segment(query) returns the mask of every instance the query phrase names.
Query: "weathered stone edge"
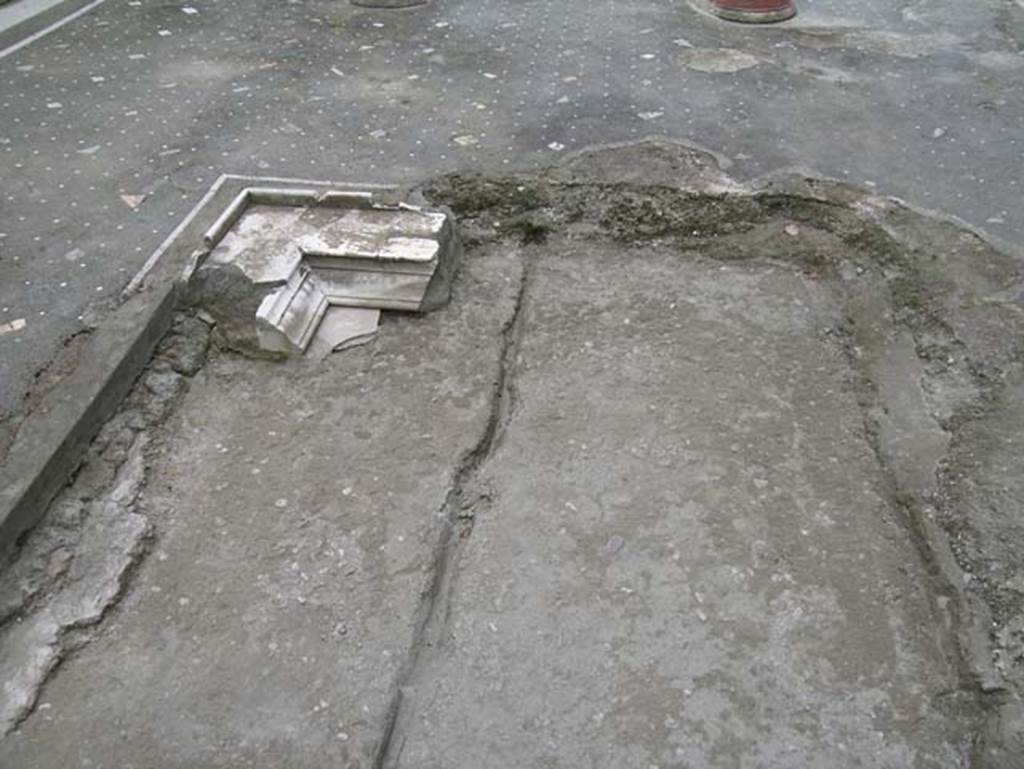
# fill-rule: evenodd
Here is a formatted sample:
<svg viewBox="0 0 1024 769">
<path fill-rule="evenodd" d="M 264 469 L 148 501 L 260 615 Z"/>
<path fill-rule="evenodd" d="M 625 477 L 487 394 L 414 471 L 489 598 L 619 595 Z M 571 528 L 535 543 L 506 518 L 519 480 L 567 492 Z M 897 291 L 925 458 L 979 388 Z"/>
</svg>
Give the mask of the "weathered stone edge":
<svg viewBox="0 0 1024 769">
<path fill-rule="evenodd" d="M 271 184 L 280 189 L 371 190 L 385 198 L 394 196 L 394 187 L 222 175 L 144 265 L 122 294 L 122 303 L 90 332 L 80 352 L 78 367 L 51 390 L 21 424 L 5 464 L 0 467 L 0 556 L 10 551 L 21 535 L 37 524 L 58 492 L 66 485 L 79 466 L 86 449 L 106 420 L 110 418 L 150 359 L 157 344 L 170 328 L 182 279 L 204 235 L 243 190 L 256 184 Z"/>
<path fill-rule="evenodd" d="M 33 37 L 48 30 L 51 26 L 70 20 L 73 15 L 84 13 L 101 4 L 104 0 L 63 0 L 19 21 L 4 29 L 0 29 L 0 57 L 8 53 L 12 53 L 23 44 L 29 44 Z M 0 2 L 0 7 L 14 4 Z"/>
</svg>

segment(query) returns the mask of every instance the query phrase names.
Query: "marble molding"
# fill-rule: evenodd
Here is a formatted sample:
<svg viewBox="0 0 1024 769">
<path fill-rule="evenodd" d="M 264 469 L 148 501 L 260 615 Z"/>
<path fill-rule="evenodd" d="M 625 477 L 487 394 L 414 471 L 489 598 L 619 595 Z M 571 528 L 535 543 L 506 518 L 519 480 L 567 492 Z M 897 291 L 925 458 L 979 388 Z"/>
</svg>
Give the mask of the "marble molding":
<svg viewBox="0 0 1024 769">
<path fill-rule="evenodd" d="M 423 313 L 447 302 L 450 278 L 458 244 L 450 214 L 409 205 L 376 203 L 372 193 L 259 188 L 247 188 L 231 203 L 204 235 L 204 247 L 194 257 L 188 280 L 206 285 L 200 305 L 225 327 L 229 343 L 273 354 L 301 354 L 309 348 L 329 313 L 338 308 L 320 346 L 330 337 L 331 348 L 343 348 L 372 338 L 381 309 Z M 238 317 L 252 309 L 251 317 Z"/>
</svg>

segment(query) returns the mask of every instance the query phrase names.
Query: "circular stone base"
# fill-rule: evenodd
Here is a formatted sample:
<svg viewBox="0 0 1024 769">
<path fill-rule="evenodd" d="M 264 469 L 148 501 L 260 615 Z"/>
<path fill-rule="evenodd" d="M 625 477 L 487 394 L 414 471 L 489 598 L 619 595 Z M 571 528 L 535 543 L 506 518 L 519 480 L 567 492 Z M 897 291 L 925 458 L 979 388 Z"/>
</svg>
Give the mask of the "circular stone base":
<svg viewBox="0 0 1024 769">
<path fill-rule="evenodd" d="M 789 0 L 780 1 L 776 0 L 712 0 L 710 9 L 713 14 L 727 20 L 745 23 L 774 23 L 783 21 L 793 18 L 796 14 L 795 5 Z"/>
<path fill-rule="evenodd" d="M 352 4 L 360 7 L 392 9 L 403 8 L 426 4 L 429 0 L 352 0 Z"/>
</svg>

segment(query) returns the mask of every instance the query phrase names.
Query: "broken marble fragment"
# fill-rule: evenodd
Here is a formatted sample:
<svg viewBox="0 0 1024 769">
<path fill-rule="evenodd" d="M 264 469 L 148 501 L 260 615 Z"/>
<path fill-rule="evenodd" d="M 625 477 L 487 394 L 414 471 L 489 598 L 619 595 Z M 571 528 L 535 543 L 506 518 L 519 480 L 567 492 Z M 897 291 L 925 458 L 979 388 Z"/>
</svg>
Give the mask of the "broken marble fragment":
<svg viewBox="0 0 1024 769">
<path fill-rule="evenodd" d="M 328 308 L 307 352 L 313 354 L 322 359 L 333 352 L 337 352 L 367 343 L 376 335 L 380 319 L 381 310 L 377 309 L 333 306 Z"/>
<path fill-rule="evenodd" d="M 233 201 L 204 236 L 206 251 L 189 277 L 192 298 L 213 316 L 226 343 L 236 348 L 274 354 L 302 354 L 322 332 L 322 344 L 334 349 L 372 338 L 380 310 L 424 312 L 445 304 L 448 298 L 450 278 L 458 244 L 449 214 L 406 206 L 375 205 L 370 194 L 345 191 L 322 193 L 249 189 Z M 366 309 L 374 312 L 331 314 L 330 329 L 320 329 L 333 308 Z"/>
</svg>

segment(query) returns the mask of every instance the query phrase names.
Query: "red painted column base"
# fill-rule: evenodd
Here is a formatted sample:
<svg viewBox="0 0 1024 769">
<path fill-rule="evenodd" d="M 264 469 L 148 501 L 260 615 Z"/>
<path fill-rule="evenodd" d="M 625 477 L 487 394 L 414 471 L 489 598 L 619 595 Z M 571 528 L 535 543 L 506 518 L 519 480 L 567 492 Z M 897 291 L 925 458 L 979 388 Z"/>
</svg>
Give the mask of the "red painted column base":
<svg viewBox="0 0 1024 769">
<path fill-rule="evenodd" d="M 793 0 L 711 0 L 711 9 L 714 14 L 728 20 L 750 23 L 770 23 L 782 21 L 789 19 L 796 15 L 796 10 Z"/>
</svg>

